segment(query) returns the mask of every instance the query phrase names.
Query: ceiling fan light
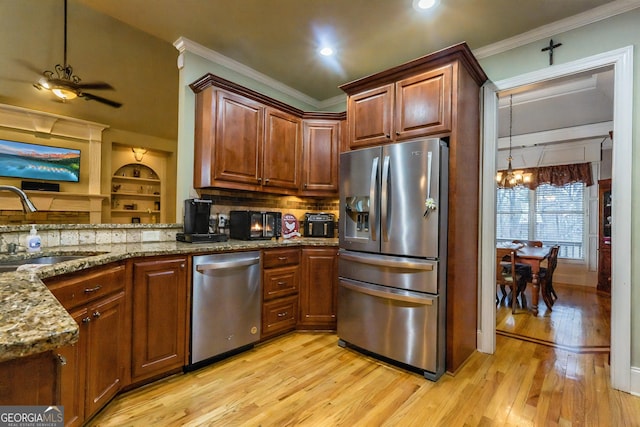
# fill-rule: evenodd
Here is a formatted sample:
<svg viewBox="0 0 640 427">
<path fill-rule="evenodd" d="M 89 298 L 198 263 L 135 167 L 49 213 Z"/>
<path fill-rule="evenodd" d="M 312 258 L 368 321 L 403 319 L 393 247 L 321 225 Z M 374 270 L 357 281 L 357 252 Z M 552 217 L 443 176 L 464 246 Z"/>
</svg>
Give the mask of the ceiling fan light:
<svg viewBox="0 0 640 427">
<path fill-rule="evenodd" d="M 55 95 L 59 98 L 63 100 L 70 100 L 74 99 L 78 96 L 77 93 L 68 89 L 57 87 L 59 88 L 55 88 L 51 89 L 54 94 Z"/>
</svg>

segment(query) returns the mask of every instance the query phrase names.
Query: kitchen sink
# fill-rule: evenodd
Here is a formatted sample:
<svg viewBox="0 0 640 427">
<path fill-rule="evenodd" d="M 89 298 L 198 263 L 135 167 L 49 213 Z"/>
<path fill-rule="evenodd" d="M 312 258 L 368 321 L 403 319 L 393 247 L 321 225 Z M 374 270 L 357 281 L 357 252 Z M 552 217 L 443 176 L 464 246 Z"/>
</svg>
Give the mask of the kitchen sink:
<svg viewBox="0 0 640 427">
<path fill-rule="evenodd" d="M 95 255 L 96 254 L 62 255 L 43 256 L 17 260 L 10 260 L 0 261 L 0 273 L 15 271 L 19 267 L 23 265 L 32 264 L 49 265 L 74 260 L 85 258 Z"/>
</svg>

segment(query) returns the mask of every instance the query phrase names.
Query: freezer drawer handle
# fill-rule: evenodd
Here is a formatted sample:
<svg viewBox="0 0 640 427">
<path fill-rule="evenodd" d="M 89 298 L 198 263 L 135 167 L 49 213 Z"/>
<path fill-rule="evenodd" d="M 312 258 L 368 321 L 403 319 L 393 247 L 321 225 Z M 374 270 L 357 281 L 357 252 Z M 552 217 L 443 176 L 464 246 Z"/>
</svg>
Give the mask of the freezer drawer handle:
<svg viewBox="0 0 640 427">
<path fill-rule="evenodd" d="M 363 287 L 345 282 L 341 282 L 341 286 L 359 293 L 365 294 L 390 300 L 394 300 L 407 302 L 420 304 L 429 306 L 433 305 L 433 299 L 427 298 L 414 297 L 407 295 L 401 295 L 384 291 L 381 291 Z"/>
<path fill-rule="evenodd" d="M 255 257 L 253 258 L 243 260 L 226 262 L 217 262 L 210 264 L 205 264 L 197 265 L 196 268 L 197 272 L 202 272 L 210 270 L 216 270 L 234 268 L 257 264 L 261 258 Z"/>
<path fill-rule="evenodd" d="M 342 253 L 339 256 L 343 259 L 354 261 L 361 263 L 374 265 L 379 266 L 399 268 L 404 268 L 428 271 L 433 271 L 435 265 L 429 264 L 416 263 L 408 261 L 398 261 L 385 259 L 365 257 L 352 254 Z"/>
</svg>

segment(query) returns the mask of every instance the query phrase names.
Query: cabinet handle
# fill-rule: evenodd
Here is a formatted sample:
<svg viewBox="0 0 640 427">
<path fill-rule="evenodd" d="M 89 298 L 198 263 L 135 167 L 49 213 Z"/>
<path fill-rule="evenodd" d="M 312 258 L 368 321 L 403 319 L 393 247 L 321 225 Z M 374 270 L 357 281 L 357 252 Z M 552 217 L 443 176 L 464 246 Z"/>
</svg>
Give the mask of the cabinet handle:
<svg viewBox="0 0 640 427">
<path fill-rule="evenodd" d="M 93 314 L 93 317 L 97 319 L 101 317 L 101 313 L 99 311 L 95 311 Z"/>
<path fill-rule="evenodd" d="M 277 282 L 278 287 L 279 286 L 283 286 L 287 284 L 287 282 L 284 282 L 281 281 Z"/>
<path fill-rule="evenodd" d="M 396 135 L 399 136 L 400 134 L 400 132 L 398 131 L 396 131 Z"/>
<path fill-rule="evenodd" d="M 307 188 L 308 184 L 306 182 L 304 185 L 304 188 Z"/>
<path fill-rule="evenodd" d="M 278 260 L 281 261 L 285 261 L 289 258 L 287 257 L 283 257 L 282 256 L 278 257 Z"/>
<path fill-rule="evenodd" d="M 82 323 L 84 324 L 88 324 L 91 320 L 91 318 L 90 317 L 86 317 L 82 319 Z"/>
<path fill-rule="evenodd" d="M 84 289 L 84 293 L 87 294 L 99 291 L 100 290 L 102 286 L 100 285 L 98 285 L 92 288 L 86 288 Z"/>
<path fill-rule="evenodd" d="M 66 366 L 67 364 L 67 360 L 63 355 L 59 354 L 57 354 L 57 358 L 59 362 L 60 366 Z"/>
<path fill-rule="evenodd" d="M 287 316 L 288 312 L 280 312 L 282 313 L 278 313 L 277 316 L 277 317 L 281 318 Z"/>
</svg>

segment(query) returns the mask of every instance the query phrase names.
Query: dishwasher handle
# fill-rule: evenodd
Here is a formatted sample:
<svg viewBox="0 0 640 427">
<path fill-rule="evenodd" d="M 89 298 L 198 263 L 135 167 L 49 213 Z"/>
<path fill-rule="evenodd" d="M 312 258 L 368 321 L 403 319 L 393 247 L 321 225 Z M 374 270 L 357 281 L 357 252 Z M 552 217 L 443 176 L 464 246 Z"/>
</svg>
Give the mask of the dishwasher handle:
<svg viewBox="0 0 640 427">
<path fill-rule="evenodd" d="M 258 264 L 260 260 L 260 256 L 256 257 L 234 261 L 216 262 L 208 264 L 201 264 L 195 266 L 196 271 L 201 272 L 212 270 L 218 270 L 235 268 Z"/>
</svg>

